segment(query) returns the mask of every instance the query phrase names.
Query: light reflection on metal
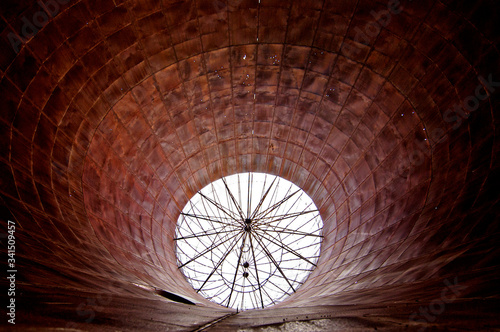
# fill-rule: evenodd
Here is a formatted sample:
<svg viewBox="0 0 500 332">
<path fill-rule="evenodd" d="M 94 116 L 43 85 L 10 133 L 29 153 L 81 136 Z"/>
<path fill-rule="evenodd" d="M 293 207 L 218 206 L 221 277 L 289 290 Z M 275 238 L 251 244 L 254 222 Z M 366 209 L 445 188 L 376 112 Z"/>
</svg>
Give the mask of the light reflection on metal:
<svg viewBox="0 0 500 332">
<path fill-rule="evenodd" d="M 177 225 L 175 241 L 178 266 L 196 291 L 208 299 L 224 306 L 242 310 L 263 308 L 280 302 L 293 293 L 302 285 L 316 265 L 320 252 L 323 225 L 319 212 L 310 197 L 294 184 L 284 179 L 273 175 L 258 173 L 242 173 L 222 178 L 203 188 L 190 200 L 181 213 Z"/>
</svg>

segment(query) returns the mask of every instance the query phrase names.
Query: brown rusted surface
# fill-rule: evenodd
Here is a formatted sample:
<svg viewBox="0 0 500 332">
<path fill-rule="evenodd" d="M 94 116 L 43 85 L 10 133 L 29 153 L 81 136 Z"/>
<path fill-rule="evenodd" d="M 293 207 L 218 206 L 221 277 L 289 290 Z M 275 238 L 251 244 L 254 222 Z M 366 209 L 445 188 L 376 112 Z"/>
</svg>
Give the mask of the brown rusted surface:
<svg viewBox="0 0 500 332">
<path fill-rule="evenodd" d="M 74 320 L 80 328 L 100 328 L 136 329 L 193 329 L 226 314 L 226 310 L 198 296 L 177 269 L 173 238 L 178 213 L 197 190 L 222 176 L 249 171 L 276 174 L 302 187 L 314 200 L 324 220 L 324 238 L 319 265 L 298 292 L 263 316 L 295 319 L 295 312 L 311 306 L 309 319 L 320 319 L 321 306 L 352 305 L 378 306 L 382 303 L 400 303 L 401 308 L 384 313 L 389 317 L 395 312 L 408 316 L 418 308 L 404 309 L 405 303 L 428 303 L 440 297 L 444 280 L 456 280 L 462 286 L 454 306 L 446 306 L 445 326 L 453 326 L 454 314 L 464 309 L 458 303 L 497 297 L 498 239 L 499 121 L 500 72 L 498 42 L 499 5 L 494 1 L 403 1 L 389 12 L 386 2 L 348 1 L 197 0 L 193 1 L 120 0 L 62 1 L 44 7 L 56 16 L 24 43 L 11 44 L 12 32 L 23 38 L 23 28 L 43 8 L 35 1 L 4 1 L 0 6 L 1 55 L 0 66 L 2 109 L 0 113 L 2 232 L 6 233 L 6 219 L 16 221 L 18 287 L 32 303 L 56 302 L 58 295 L 70 303 L 69 308 L 47 304 L 46 315 L 25 316 L 32 310 L 18 293 L 18 325 L 60 327 Z M 87 315 L 77 315 L 79 303 L 109 291 L 116 299 L 94 310 L 96 318 L 86 325 Z M 156 297 L 153 291 L 138 290 L 133 282 L 188 297 L 199 305 L 188 307 Z M 238 314 L 220 324 L 228 328 L 280 323 L 282 319 L 257 321 Z M 139 299 L 146 310 L 123 306 L 123 301 Z M 484 324 L 496 317 L 489 301 L 485 307 Z M 454 105 L 469 105 L 453 113 Z M 474 315 L 461 320 L 471 322 L 478 318 Z M 68 319 L 51 319 L 65 313 Z"/>
</svg>

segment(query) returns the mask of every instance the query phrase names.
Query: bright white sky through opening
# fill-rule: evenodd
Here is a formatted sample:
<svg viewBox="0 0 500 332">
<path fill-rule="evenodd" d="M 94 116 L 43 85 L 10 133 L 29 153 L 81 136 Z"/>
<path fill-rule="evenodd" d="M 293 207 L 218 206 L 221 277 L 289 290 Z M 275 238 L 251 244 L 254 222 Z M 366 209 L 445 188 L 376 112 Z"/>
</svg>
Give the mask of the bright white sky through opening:
<svg viewBox="0 0 500 332">
<path fill-rule="evenodd" d="M 179 217 L 176 232 L 176 250 L 178 266 L 196 291 L 209 300 L 227 307 L 243 310 L 267 307 L 282 301 L 296 291 L 315 267 L 320 253 L 323 223 L 318 211 L 311 198 L 301 189 L 285 179 L 272 175 L 260 173 L 241 173 L 222 178 L 208 185 L 198 192 L 187 204 Z"/>
</svg>

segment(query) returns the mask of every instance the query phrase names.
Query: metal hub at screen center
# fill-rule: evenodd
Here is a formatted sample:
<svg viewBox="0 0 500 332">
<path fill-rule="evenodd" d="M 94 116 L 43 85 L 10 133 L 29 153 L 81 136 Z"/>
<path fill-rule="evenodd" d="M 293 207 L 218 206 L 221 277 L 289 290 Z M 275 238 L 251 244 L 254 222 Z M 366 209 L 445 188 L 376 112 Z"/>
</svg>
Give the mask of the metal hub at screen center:
<svg viewBox="0 0 500 332">
<path fill-rule="evenodd" d="M 282 178 L 272 175 L 260 173 L 241 173 L 222 178 L 213 182 L 202 189 L 189 201 L 179 216 L 175 235 L 177 261 L 179 268 L 195 290 L 209 300 L 227 307 L 244 310 L 266 307 L 280 302 L 295 292 L 305 281 L 310 273 L 316 266 L 320 251 L 323 224 L 318 210 L 309 196 L 294 184 Z"/>
</svg>

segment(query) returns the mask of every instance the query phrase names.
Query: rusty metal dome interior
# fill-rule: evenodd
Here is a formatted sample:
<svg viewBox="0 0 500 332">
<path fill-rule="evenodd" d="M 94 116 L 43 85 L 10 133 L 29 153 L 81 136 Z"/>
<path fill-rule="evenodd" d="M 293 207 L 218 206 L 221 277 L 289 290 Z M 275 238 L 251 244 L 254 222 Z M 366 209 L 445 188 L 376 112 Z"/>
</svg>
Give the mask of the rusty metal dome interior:
<svg viewBox="0 0 500 332">
<path fill-rule="evenodd" d="M 1 234 L 7 234 L 7 219 L 16 223 L 16 328 L 41 327 L 107 331 L 124 330 L 232 330 L 302 321 L 305 325 L 322 320 L 330 331 L 342 325 L 364 329 L 443 328 L 485 329 L 498 326 L 498 300 L 500 144 L 498 132 L 500 97 L 500 5 L 495 1 L 425 0 L 421 1 L 313 0 L 309 1 L 247 0 L 86 0 L 10 1 L 0 3 L 0 93 L 3 107 L 0 116 L 0 182 Z M 196 293 L 177 267 L 174 240 L 176 224 L 183 207 L 201 188 L 222 177 L 245 172 L 257 172 L 280 176 L 301 188 L 312 198 L 324 221 L 322 247 L 317 266 L 302 287 L 285 301 L 265 309 L 239 312 L 217 305 Z M 7 271 L 7 257 L 1 263 Z"/>
</svg>

